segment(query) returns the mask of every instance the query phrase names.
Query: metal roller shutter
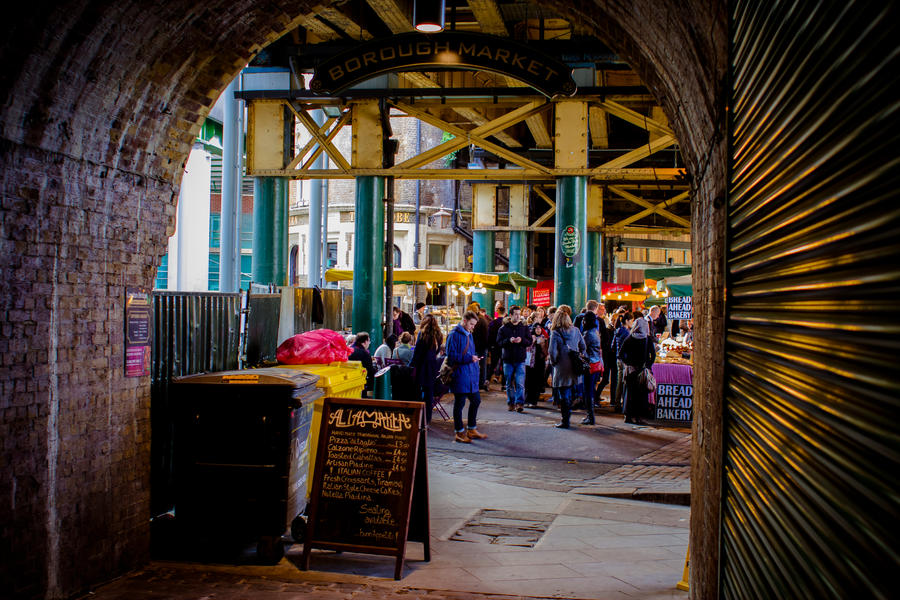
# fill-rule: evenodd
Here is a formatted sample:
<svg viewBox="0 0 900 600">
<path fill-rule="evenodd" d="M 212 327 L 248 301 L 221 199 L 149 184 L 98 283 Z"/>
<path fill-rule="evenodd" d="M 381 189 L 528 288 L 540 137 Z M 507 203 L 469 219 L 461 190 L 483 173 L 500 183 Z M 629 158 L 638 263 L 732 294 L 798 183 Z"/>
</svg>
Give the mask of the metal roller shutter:
<svg viewBox="0 0 900 600">
<path fill-rule="evenodd" d="M 900 435 L 900 312 L 897 299 L 900 292 L 900 155 L 898 148 L 900 37 L 895 2 L 764 2 L 741 0 L 730 3 L 732 36 L 732 112 L 728 217 L 725 427 L 720 589 L 725 598 L 896 598 L 888 579 L 900 573 L 896 529 L 900 519 Z"/>
</svg>

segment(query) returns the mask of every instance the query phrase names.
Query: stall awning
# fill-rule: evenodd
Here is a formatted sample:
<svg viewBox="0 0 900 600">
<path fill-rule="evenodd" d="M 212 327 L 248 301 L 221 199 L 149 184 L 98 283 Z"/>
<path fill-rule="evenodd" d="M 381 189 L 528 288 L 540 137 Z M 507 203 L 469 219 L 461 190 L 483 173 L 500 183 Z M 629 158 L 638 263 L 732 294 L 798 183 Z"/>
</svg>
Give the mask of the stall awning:
<svg viewBox="0 0 900 600">
<path fill-rule="evenodd" d="M 455 284 L 463 286 L 477 286 L 481 284 L 484 288 L 517 293 L 520 287 L 533 287 L 537 286 L 537 281 L 516 272 L 500 273 L 484 273 L 431 269 L 394 269 L 393 274 L 393 284 Z M 353 271 L 348 269 L 328 269 L 325 274 L 325 281 L 353 281 Z"/>
</svg>

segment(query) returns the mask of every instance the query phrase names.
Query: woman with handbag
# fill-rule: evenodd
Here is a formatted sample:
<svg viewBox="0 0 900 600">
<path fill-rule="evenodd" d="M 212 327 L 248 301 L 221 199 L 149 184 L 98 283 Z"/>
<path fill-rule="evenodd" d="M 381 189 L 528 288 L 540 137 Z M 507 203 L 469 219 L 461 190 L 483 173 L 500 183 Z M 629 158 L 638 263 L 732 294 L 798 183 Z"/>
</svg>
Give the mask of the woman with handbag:
<svg viewBox="0 0 900 600">
<path fill-rule="evenodd" d="M 572 390 L 578 379 L 578 375 L 574 371 L 570 352 L 582 353 L 587 349 L 580 331 L 572 325 L 571 310 L 567 305 L 563 305 L 554 313 L 549 344 L 550 361 L 554 368 L 553 373 L 552 385 L 560 407 L 562 421 L 555 426 L 566 430 L 570 425 Z"/>
<path fill-rule="evenodd" d="M 626 400 L 625 407 L 625 423 L 642 425 L 646 424 L 643 419 L 648 415 L 648 390 L 645 382 L 641 375 L 644 369 L 650 369 L 656 357 L 655 344 L 649 338 L 649 325 L 647 320 L 643 318 L 635 318 L 630 335 L 624 340 L 619 351 L 619 359 L 623 362 L 625 370 Z"/>
<path fill-rule="evenodd" d="M 585 377 L 584 403 L 587 416 L 581 421 L 583 425 L 595 425 L 594 405 L 600 402 L 597 385 L 601 381 L 604 366 L 602 356 L 602 345 L 597 316 L 592 311 L 585 313 L 582 323 L 584 332 L 583 336 L 586 347 L 585 353 L 590 364 L 590 371 Z"/>
<path fill-rule="evenodd" d="M 420 400 L 425 404 L 426 423 L 430 424 L 432 417 L 435 393 L 436 378 L 438 373 L 437 364 L 438 351 L 443 343 L 443 336 L 435 316 L 428 314 L 420 322 L 416 343 L 413 349 L 410 365 L 414 370 L 416 383 Z"/>
</svg>

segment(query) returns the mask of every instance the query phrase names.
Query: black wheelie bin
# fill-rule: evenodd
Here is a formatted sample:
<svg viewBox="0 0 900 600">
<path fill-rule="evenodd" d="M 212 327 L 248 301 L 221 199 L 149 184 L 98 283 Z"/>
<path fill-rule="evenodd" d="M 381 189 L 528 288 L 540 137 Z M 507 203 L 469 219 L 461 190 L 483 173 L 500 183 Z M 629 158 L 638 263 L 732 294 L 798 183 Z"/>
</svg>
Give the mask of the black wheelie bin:
<svg viewBox="0 0 900 600">
<path fill-rule="evenodd" d="M 278 561 L 283 555 L 282 537 L 305 509 L 309 457 L 308 436 L 315 400 L 323 394 L 316 386 L 319 376 L 307 372 L 273 368 L 188 375 L 174 380 L 175 441 L 174 448 L 175 498 L 174 518 L 180 538 L 195 542 L 239 546 L 256 541 L 258 559 L 269 562 Z"/>
</svg>

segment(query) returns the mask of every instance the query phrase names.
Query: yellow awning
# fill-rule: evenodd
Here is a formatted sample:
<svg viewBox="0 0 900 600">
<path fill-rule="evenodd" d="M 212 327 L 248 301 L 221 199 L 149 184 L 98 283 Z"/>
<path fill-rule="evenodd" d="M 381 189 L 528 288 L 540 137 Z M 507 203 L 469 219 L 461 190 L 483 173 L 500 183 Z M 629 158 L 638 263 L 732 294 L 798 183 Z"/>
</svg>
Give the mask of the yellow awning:
<svg viewBox="0 0 900 600">
<path fill-rule="evenodd" d="M 452 283 L 467 285 L 476 285 L 480 283 L 484 285 L 497 285 L 501 279 L 498 274 L 463 272 L 447 270 L 425 269 L 394 269 L 393 274 L 393 283 L 408 283 L 412 284 L 429 282 L 441 284 Z M 325 272 L 325 280 L 330 282 L 339 281 L 353 281 L 353 271 L 348 269 L 330 269 Z"/>
</svg>

